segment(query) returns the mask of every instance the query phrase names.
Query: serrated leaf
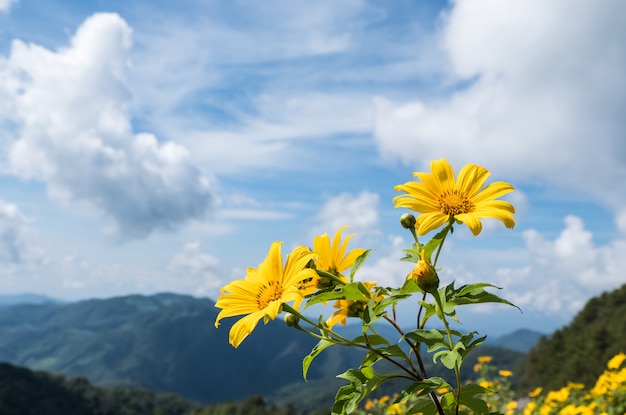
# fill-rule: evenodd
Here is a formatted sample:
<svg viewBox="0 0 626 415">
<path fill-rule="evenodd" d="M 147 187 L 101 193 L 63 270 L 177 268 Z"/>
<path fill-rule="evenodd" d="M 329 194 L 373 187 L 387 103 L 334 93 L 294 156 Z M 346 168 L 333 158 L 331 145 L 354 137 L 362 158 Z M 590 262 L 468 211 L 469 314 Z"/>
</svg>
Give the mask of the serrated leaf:
<svg viewBox="0 0 626 415">
<path fill-rule="evenodd" d="M 395 375 L 381 375 L 368 368 L 365 375 L 362 371 L 351 369 L 337 376 L 337 377 L 349 380 L 350 384 L 342 387 L 338 390 L 333 407 L 332 414 L 342 415 L 352 413 L 357 409 L 359 404 L 363 399 L 377 388 L 381 384 Z"/>
<path fill-rule="evenodd" d="M 488 393 L 488 390 L 476 384 L 469 384 L 462 387 L 461 392 L 459 399 L 459 402 L 463 405 L 471 409 L 474 413 L 479 414 L 489 414 L 489 408 L 484 400 L 476 396 L 480 394 Z"/>
<path fill-rule="evenodd" d="M 416 343 L 423 343 L 429 345 L 444 342 L 445 340 L 444 332 L 442 330 L 434 329 L 418 329 L 405 333 L 404 337 L 408 338 Z"/>
<path fill-rule="evenodd" d="M 304 357 L 302 365 L 303 367 L 303 378 L 306 380 L 309 367 L 311 363 L 322 351 L 336 343 L 323 339 L 321 339 L 313 348 L 310 354 Z"/>
<path fill-rule="evenodd" d="M 337 286 L 331 290 L 317 293 L 308 298 L 305 307 L 305 309 L 315 304 L 336 300 L 350 300 L 367 302 L 370 298 L 369 295 L 365 295 L 362 290 L 363 283 L 359 282 L 354 282 L 341 286 Z"/>
<path fill-rule="evenodd" d="M 355 261 L 351 268 L 350 275 L 350 281 L 352 282 L 354 279 L 354 275 L 367 259 L 373 250 L 369 249 L 368 249 L 358 256 Z"/>
<path fill-rule="evenodd" d="M 438 411 L 435 405 L 429 397 L 422 397 L 417 399 L 413 405 L 407 409 L 406 415 L 415 415 L 419 414 L 424 415 L 437 415 Z"/>
<path fill-rule="evenodd" d="M 388 345 L 390 344 L 388 340 L 384 337 L 379 335 L 363 335 L 361 336 L 356 337 L 352 340 L 355 344 L 356 343 L 368 344 L 373 346 L 382 345 Z"/>
<path fill-rule="evenodd" d="M 455 304 L 459 305 L 483 303 L 497 303 L 506 304 L 514 307 L 521 311 L 519 307 L 508 301 L 496 295 L 485 290 L 484 288 L 492 288 L 501 289 L 501 288 L 489 283 L 476 283 L 462 286 L 454 293 L 452 300 Z"/>
</svg>

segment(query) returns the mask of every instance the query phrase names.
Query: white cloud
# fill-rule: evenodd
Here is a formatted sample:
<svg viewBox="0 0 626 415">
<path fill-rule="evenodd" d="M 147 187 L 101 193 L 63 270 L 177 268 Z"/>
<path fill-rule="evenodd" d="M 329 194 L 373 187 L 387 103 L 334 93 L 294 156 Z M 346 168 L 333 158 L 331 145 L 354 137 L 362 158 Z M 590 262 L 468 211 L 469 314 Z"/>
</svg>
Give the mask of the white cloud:
<svg viewBox="0 0 626 415">
<path fill-rule="evenodd" d="M 604 0 L 597 2 L 559 0 L 555 1 L 527 0 L 491 1 L 459 0 L 445 16 L 440 35 L 441 46 L 449 58 L 448 81 L 460 85 L 453 94 L 441 99 L 396 103 L 384 97 L 378 98 L 376 106 L 375 133 L 380 152 L 387 157 L 413 164 L 420 161 L 425 168 L 429 160 L 446 156 L 455 166 L 470 162 L 479 163 L 498 174 L 525 180 L 537 180 L 581 190 L 597 197 L 608 206 L 618 207 L 626 201 L 626 168 L 624 164 L 626 123 L 622 109 L 626 107 L 626 82 L 623 76 L 626 65 L 626 50 L 623 46 L 626 30 L 622 18 L 626 13 L 626 3 L 618 0 Z"/>
<path fill-rule="evenodd" d="M 400 260 L 406 255 L 402 250 L 411 247 L 401 236 L 392 235 L 387 238 L 388 244 L 380 247 L 373 251 L 368 260 L 356 274 L 356 279 L 360 281 L 376 281 L 379 286 L 399 287 L 403 284 L 407 276 L 413 268 L 415 264 Z"/>
<path fill-rule="evenodd" d="M 585 229 L 583 221 L 575 216 L 567 216 L 564 220 L 565 226 L 558 236 L 551 241 L 535 230 L 527 230 L 523 234 L 529 256 L 527 264 L 517 268 L 502 267 L 497 272 L 497 285 L 504 286 L 508 294 L 507 298 L 520 307 L 568 315 L 579 310 L 588 299 L 603 292 L 617 288 L 626 282 L 623 271 L 626 266 L 626 239 L 618 239 L 604 245 L 595 245 L 591 232 Z"/>
<path fill-rule="evenodd" d="M 3 272 L 11 271 L 16 267 L 27 266 L 33 262 L 41 259 L 40 254 L 35 247 L 33 240 L 32 230 L 30 228 L 30 221 L 20 210 L 16 205 L 4 201 L 0 199 L 0 263 L 2 264 Z"/>
<path fill-rule="evenodd" d="M 9 12 L 13 4 L 17 3 L 20 0 L 0 0 L 0 12 Z"/>
<path fill-rule="evenodd" d="M 364 191 L 355 196 L 349 193 L 342 193 L 327 200 L 316 217 L 317 224 L 312 228 L 312 235 L 318 235 L 326 233 L 333 236 L 337 230 L 342 227 L 348 225 L 349 227 L 345 233 L 356 233 L 362 237 L 376 235 L 380 234 L 379 223 L 379 195 L 368 191 Z"/>
<path fill-rule="evenodd" d="M 119 15 L 102 13 L 93 15 L 84 22 L 71 40 L 70 45 L 55 52 L 34 44 L 26 44 L 18 40 L 13 41 L 9 58 L 0 62 L 0 66 L 9 88 L 0 89 L 0 95 L 9 96 L 9 107 L 13 107 L 10 120 L 16 125 L 13 133 L 17 138 L 10 150 L 9 160 L 12 171 L 22 178 L 33 178 L 45 181 L 50 195 L 57 200 L 88 203 L 114 220 L 116 234 L 126 237 L 142 237 L 156 229 L 169 229 L 189 219 L 202 217 L 210 204 L 209 181 L 190 163 L 188 150 L 173 142 L 160 143 L 152 133 L 133 133 L 129 111 L 131 92 L 127 77 L 130 66 L 128 56 L 132 41 L 132 30 Z"/>
</svg>

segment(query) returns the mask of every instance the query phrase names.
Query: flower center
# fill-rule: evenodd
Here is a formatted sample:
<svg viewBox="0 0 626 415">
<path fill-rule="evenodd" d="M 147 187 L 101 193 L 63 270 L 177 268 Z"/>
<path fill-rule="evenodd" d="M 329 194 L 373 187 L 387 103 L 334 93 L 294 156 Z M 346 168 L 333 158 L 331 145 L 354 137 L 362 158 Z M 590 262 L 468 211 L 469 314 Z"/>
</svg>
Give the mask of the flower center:
<svg viewBox="0 0 626 415">
<path fill-rule="evenodd" d="M 282 295 L 283 291 L 282 285 L 276 281 L 269 281 L 267 285 L 262 286 L 256 296 L 258 306 L 260 310 L 266 308 L 270 302 L 280 299 Z"/>
<path fill-rule="evenodd" d="M 452 191 L 447 191 L 440 195 L 438 199 L 439 204 L 441 212 L 447 215 L 455 216 L 459 214 L 471 212 L 473 209 L 473 205 L 463 193 L 460 193 L 457 189 Z"/>
</svg>

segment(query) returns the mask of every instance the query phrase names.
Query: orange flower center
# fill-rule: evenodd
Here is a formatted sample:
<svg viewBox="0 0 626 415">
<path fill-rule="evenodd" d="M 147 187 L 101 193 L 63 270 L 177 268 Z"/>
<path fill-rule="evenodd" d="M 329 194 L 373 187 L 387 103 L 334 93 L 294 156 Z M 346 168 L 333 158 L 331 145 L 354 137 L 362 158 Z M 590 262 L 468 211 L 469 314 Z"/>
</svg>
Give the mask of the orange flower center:
<svg viewBox="0 0 626 415">
<path fill-rule="evenodd" d="M 257 303 L 260 310 L 266 308 L 270 302 L 277 300 L 281 298 L 283 292 L 283 288 L 281 284 L 277 281 L 269 281 L 267 284 L 262 286 L 256 296 Z"/>
<path fill-rule="evenodd" d="M 439 196 L 438 200 L 440 209 L 442 213 L 452 216 L 460 214 L 465 213 L 471 212 L 473 209 L 473 205 L 470 200 L 466 197 L 464 193 L 460 192 L 457 190 L 453 190 L 451 191 L 446 191 Z"/>
</svg>

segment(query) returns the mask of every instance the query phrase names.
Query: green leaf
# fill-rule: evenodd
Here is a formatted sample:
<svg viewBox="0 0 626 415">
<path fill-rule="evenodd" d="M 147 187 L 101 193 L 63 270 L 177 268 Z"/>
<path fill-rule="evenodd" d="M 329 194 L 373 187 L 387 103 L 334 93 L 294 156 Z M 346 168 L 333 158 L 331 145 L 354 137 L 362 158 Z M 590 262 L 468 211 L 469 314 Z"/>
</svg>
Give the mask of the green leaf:
<svg viewBox="0 0 626 415">
<path fill-rule="evenodd" d="M 363 399 L 377 388 L 382 383 L 391 378 L 395 377 L 395 375 L 382 375 L 375 372 L 369 366 L 366 370 L 367 375 L 360 370 L 351 369 L 337 376 L 350 381 L 349 385 L 342 386 L 338 391 L 333 405 L 332 414 L 337 415 L 351 414 L 357 409 L 359 404 Z"/>
<path fill-rule="evenodd" d="M 309 367 L 311 363 L 322 351 L 336 343 L 330 341 L 325 339 L 321 339 L 313 348 L 310 354 L 304 357 L 302 365 L 303 365 L 303 378 L 306 380 L 307 375 Z"/>
<path fill-rule="evenodd" d="M 354 276 L 357 271 L 363 264 L 369 256 L 373 250 L 369 249 L 368 249 L 358 256 L 355 261 L 351 268 L 350 275 L 350 279 L 351 283 L 354 279 Z"/>
<path fill-rule="evenodd" d="M 405 257 L 401 258 L 401 261 L 405 261 L 409 262 L 416 263 L 421 259 L 420 254 L 421 248 L 423 245 L 416 242 L 414 243 L 413 243 L 410 249 L 407 249 L 401 250 L 406 253 Z"/>
<path fill-rule="evenodd" d="M 458 350 L 443 350 L 438 352 L 433 355 L 433 361 L 436 363 L 437 358 L 439 358 L 442 364 L 447 368 L 453 370 L 458 363 L 460 366 L 461 358 L 460 354 Z"/>
<path fill-rule="evenodd" d="M 442 343 L 446 344 L 445 341 L 445 331 L 437 329 L 417 329 L 409 332 L 405 333 L 405 337 L 411 340 L 416 343 L 423 343 L 429 346 L 438 344 Z"/>
<path fill-rule="evenodd" d="M 419 381 L 414 382 L 405 390 L 401 396 L 406 397 L 413 395 L 418 396 L 424 396 L 429 394 L 441 388 L 451 388 L 450 384 L 441 377 L 432 377 Z"/>
<path fill-rule="evenodd" d="M 305 307 L 305 309 L 312 305 L 324 302 L 336 300 L 340 299 L 347 300 L 361 301 L 366 302 L 370 299 L 369 296 L 364 294 L 362 290 L 365 287 L 363 283 L 359 282 L 354 282 L 341 286 L 337 286 L 330 290 L 314 294 L 308 298 Z"/>
<path fill-rule="evenodd" d="M 489 409 L 486 403 L 483 399 L 476 397 L 476 395 L 488 393 L 489 390 L 480 386 L 476 384 L 467 384 L 462 387 L 460 396 L 459 400 L 461 404 L 466 406 L 471 409 L 474 413 L 479 414 L 489 414 Z"/>
<path fill-rule="evenodd" d="M 430 398 L 431 397 L 421 397 L 415 400 L 414 404 L 409 408 L 407 408 L 406 415 L 414 415 L 418 414 L 427 415 L 437 415 L 438 411 L 435 405 Z"/>
<path fill-rule="evenodd" d="M 388 340 L 382 336 L 378 335 L 363 335 L 357 337 L 352 340 L 355 343 L 368 344 L 372 346 L 381 345 L 388 345 L 390 344 Z"/>
<path fill-rule="evenodd" d="M 485 290 L 484 288 L 492 288 L 501 289 L 500 287 L 487 283 L 476 283 L 462 286 L 454 292 L 453 298 L 451 299 L 455 304 L 459 305 L 483 303 L 498 303 L 510 305 L 521 311 L 521 309 L 512 303 L 496 295 Z"/>
</svg>

